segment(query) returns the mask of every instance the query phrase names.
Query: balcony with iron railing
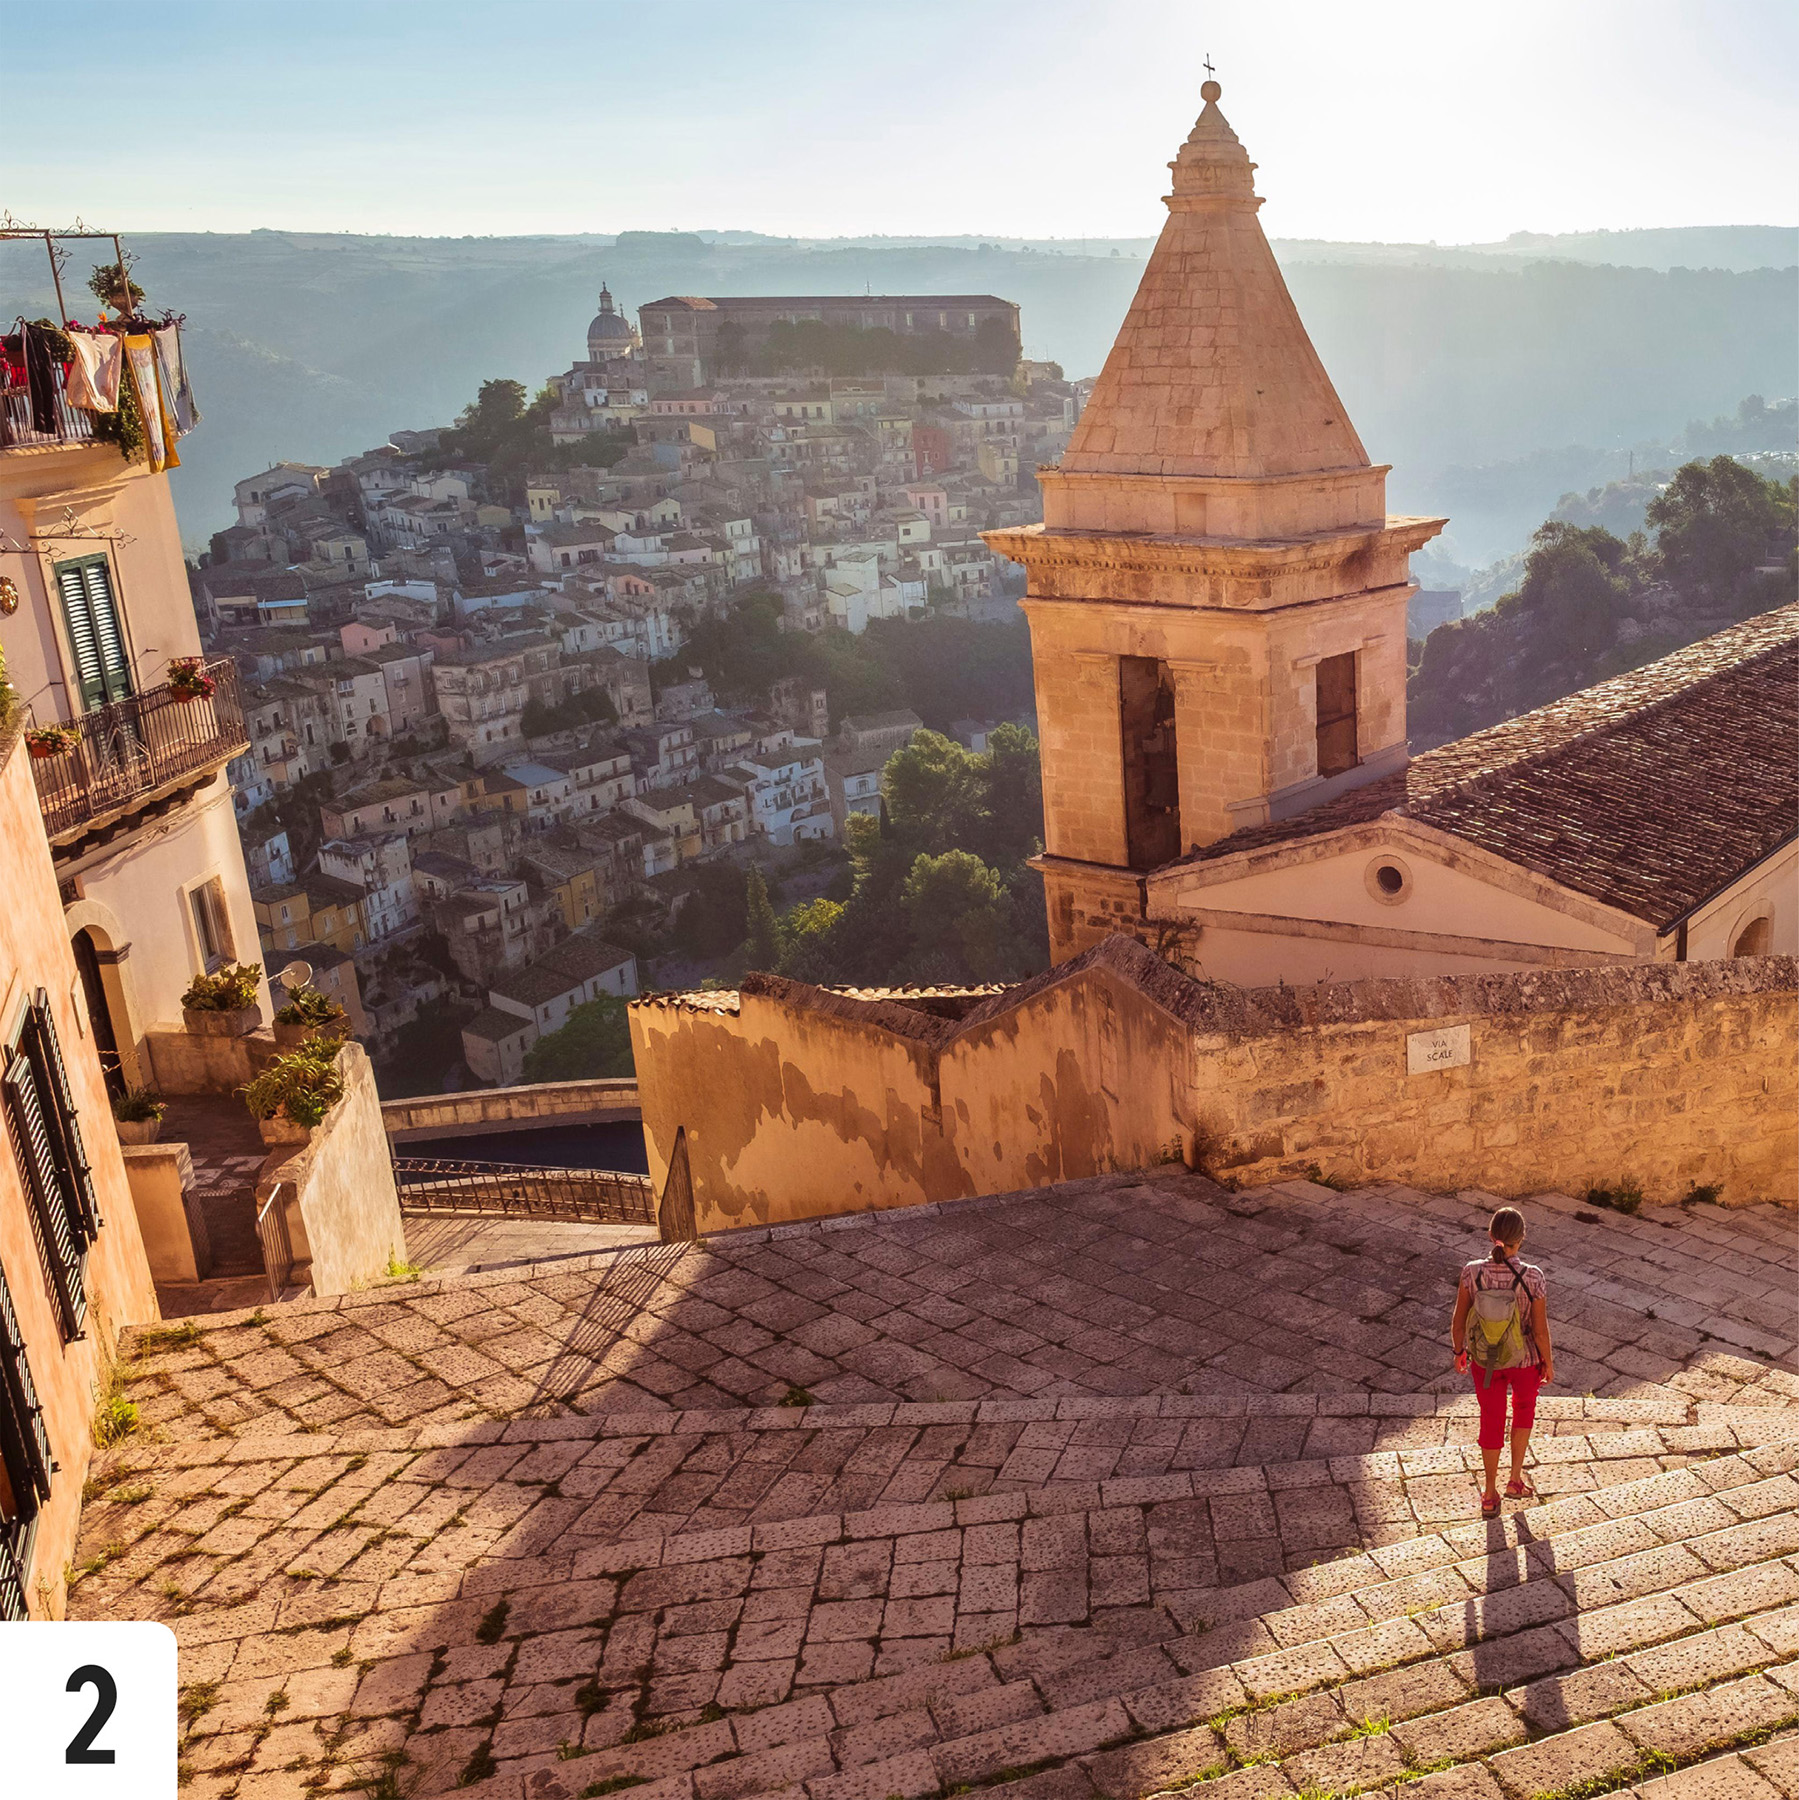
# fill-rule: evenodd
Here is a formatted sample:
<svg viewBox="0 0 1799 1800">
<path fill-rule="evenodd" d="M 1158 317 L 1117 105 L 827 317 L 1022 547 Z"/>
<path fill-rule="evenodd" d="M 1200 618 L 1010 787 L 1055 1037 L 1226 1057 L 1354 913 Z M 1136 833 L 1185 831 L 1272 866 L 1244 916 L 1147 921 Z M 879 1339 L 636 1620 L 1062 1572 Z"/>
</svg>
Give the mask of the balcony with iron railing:
<svg viewBox="0 0 1799 1800">
<path fill-rule="evenodd" d="M 33 755 L 33 769 L 46 832 L 53 847 L 64 845 L 146 807 L 218 769 L 249 749 L 236 664 L 226 656 L 202 664 L 213 690 L 205 697 L 182 698 L 168 683 L 109 703 L 63 724 L 75 742 L 51 755 Z"/>
<path fill-rule="evenodd" d="M 71 404 L 65 395 L 63 367 L 53 363 L 48 371 L 50 390 L 34 408 L 33 395 L 22 371 L 9 361 L 0 364 L 0 451 L 27 448 L 49 448 L 92 443 L 95 438 L 95 415 Z"/>
</svg>

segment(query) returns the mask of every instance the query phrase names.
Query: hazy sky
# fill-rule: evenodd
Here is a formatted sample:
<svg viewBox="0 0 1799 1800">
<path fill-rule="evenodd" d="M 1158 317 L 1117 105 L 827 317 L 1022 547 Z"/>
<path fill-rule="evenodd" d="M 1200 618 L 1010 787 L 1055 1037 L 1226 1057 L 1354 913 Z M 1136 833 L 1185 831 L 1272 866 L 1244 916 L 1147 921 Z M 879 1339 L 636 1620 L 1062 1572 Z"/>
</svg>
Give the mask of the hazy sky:
<svg viewBox="0 0 1799 1800">
<path fill-rule="evenodd" d="M 146 8 L 78 8 L 66 3 L 7 8 L 0 204 L 32 223 L 67 224 L 76 214 L 118 230 L 279 228 L 444 235 L 730 227 L 799 234 L 1150 235 L 1160 227 L 1167 163 L 1193 121 L 1207 51 L 1225 88 L 1223 107 L 1258 164 L 1270 235 L 1453 242 L 1597 227 L 1796 222 L 1799 6 L 1786 0 L 973 0 L 168 0 Z"/>
</svg>

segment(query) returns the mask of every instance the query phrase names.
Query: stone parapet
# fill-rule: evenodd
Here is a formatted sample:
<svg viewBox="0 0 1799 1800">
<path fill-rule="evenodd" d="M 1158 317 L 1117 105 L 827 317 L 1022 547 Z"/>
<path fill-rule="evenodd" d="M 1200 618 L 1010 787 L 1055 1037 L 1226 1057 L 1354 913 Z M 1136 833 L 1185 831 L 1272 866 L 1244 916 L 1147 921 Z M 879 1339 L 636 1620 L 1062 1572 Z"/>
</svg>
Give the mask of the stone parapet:
<svg viewBox="0 0 1799 1800">
<path fill-rule="evenodd" d="M 1650 1202 L 1673 1203 L 1716 1188 L 1728 1202 L 1795 1201 L 1799 1079 L 1790 1050 L 1799 1016 L 1799 964 L 1786 957 L 1692 964 L 1649 963 L 1245 990 L 1191 979 L 1132 938 L 1113 936 L 1042 975 L 944 1018 L 892 996 L 869 1000 L 768 976 L 746 978 L 737 1014 L 635 1004 L 631 1016 L 652 1178 L 662 1184 L 677 1131 L 684 1130 L 700 1231 L 964 1197 L 1183 1160 L 1236 1182 L 1264 1182 L 1310 1172 L 1350 1187 L 1380 1181 L 1516 1195 L 1635 1183 Z"/>
<path fill-rule="evenodd" d="M 392 1141 L 481 1134 L 539 1122 L 577 1123 L 630 1120 L 638 1116 L 639 1100 L 636 1079 L 596 1079 L 522 1085 L 381 1101 L 384 1128 Z"/>
</svg>

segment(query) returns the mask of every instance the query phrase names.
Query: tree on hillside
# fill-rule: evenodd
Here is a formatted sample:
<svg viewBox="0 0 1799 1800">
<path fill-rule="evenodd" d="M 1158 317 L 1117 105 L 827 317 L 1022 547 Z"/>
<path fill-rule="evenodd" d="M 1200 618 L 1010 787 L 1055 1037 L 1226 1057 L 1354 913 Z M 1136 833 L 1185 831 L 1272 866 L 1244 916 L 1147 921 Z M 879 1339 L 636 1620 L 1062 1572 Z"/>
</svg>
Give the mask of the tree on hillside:
<svg viewBox="0 0 1799 1800">
<path fill-rule="evenodd" d="M 890 759 L 884 772 L 885 802 L 880 817 L 851 814 L 845 822 L 852 876 L 847 900 L 820 899 L 789 910 L 779 921 L 782 972 L 812 981 L 878 984 L 899 980 L 963 982 L 1014 979 L 1046 966 L 1048 947 L 1040 878 L 1022 860 L 1041 847 L 1042 813 L 1036 741 L 1019 727 L 996 730 L 991 749 L 979 755 L 936 733 L 923 731 Z"/>
<path fill-rule="evenodd" d="M 779 966 L 781 951 L 775 915 L 761 870 L 753 867 L 748 872 L 746 887 L 746 968 L 760 970 L 775 970 Z"/>
<path fill-rule="evenodd" d="M 634 1074 L 626 1002 L 611 996 L 603 996 L 574 1008 L 562 1028 L 543 1037 L 526 1053 L 523 1078 L 530 1083 L 626 1076 Z"/>
<path fill-rule="evenodd" d="M 1033 690 L 1028 629 L 1024 624 L 984 624 L 939 616 L 874 621 L 862 637 L 834 628 L 814 634 L 781 630 L 781 601 L 771 594 L 750 594 L 722 616 L 700 618 L 679 653 L 654 666 L 651 679 L 658 690 L 698 667 L 721 700 L 760 702 L 773 682 L 791 675 L 828 691 L 834 717 L 909 706 L 928 724 L 943 730 L 961 718 L 989 719 L 1014 715 L 1031 707 Z"/>
<path fill-rule="evenodd" d="M 1610 645 L 1616 634 L 1614 609 L 1627 590 L 1621 574 L 1628 546 L 1601 527 L 1580 527 L 1552 519 L 1535 532 L 1523 583 L 1502 605 L 1513 604 L 1531 617 L 1547 654 L 1593 657 Z"/>
<path fill-rule="evenodd" d="M 1005 886 L 997 872 L 970 851 L 955 849 L 938 856 L 920 855 L 912 863 L 899 894 L 912 928 L 916 973 L 941 972 L 941 979 L 997 980 L 1006 970 L 1005 941 L 1008 923 Z"/>
<path fill-rule="evenodd" d="M 1623 541 L 1607 530 L 1552 518 L 1534 534 L 1518 586 L 1490 609 L 1431 632 L 1408 687 L 1408 722 L 1414 751 L 1447 742 L 1668 654 L 1700 635 L 1694 621 L 1748 616 L 1792 599 L 1794 587 L 1794 484 L 1773 483 L 1727 457 L 1684 465 L 1647 509 L 1647 523 L 1657 534 L 1653 547 L 1641 532 Z M 1755 571 L 1771 560 L 1785 562 L 1784 573 L 1763 575 Z"/>
<path fill-rule="evenodd" d="M 1657 532 L 1657 547 L 1666 577 L 1681 589 L 1702 590 L 1719 602 L 1734 603 L 1752 570 L 1772 555 L 1783 560 L 1791 553 L 1794 524 L 1793 488 L 1770 482 L 1728 456 L 1719 455 L 1706 462 L 1690 462 L 1678 470 L 1671 484 L 1647 507 L 1647 524 Z"/>
<path fill-rule="evenodd" d="M 977 328 L 975 340 L 975 365 L 981 373 L 1006 376 L 1012 375 L 1019 361 L 1020 346 L 1018 337 L 1008 324 L 998 318 L 988 318 Z"/>
<path fill-rule="evenodd" d="M 550 416 L 560 402 L 554 389 L 546 385 L 527 403 L 525 386 L 515 380 L 499 378 L 482 382 L 475 401 L 461 412 L 454 427 L 442 434 L 436 456 L 441 460 L 465 459 L 486 465 L 495 491 L 513 504 L 523 503 L 525 476 L 535 470 L 582 465 L 608 467 L 623 457 L 636 439 L 629 430 L 595 433 L 576 445 L 556 446 L 551 439 Z"/>
</svg>

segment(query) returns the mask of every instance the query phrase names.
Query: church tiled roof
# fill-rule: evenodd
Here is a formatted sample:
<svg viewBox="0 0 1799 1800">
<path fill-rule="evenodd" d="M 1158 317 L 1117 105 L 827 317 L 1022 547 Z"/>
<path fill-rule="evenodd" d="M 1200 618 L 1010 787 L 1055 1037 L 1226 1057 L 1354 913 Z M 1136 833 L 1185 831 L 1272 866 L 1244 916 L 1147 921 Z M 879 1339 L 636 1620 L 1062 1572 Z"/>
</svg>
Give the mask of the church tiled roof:
<svg viewBox="0 0 1799 1800">
<path fill-rule="evenodd" d="M 1240 830 L 1179 860 L 1199 864 L 1395 816 L 1438 829 L 1665 930 L 1799 831 L 1799 603 L 1759 616 L 1641 668 L 1415 758 L 1407 767 L 1289 820 Z"/>
</svg>

